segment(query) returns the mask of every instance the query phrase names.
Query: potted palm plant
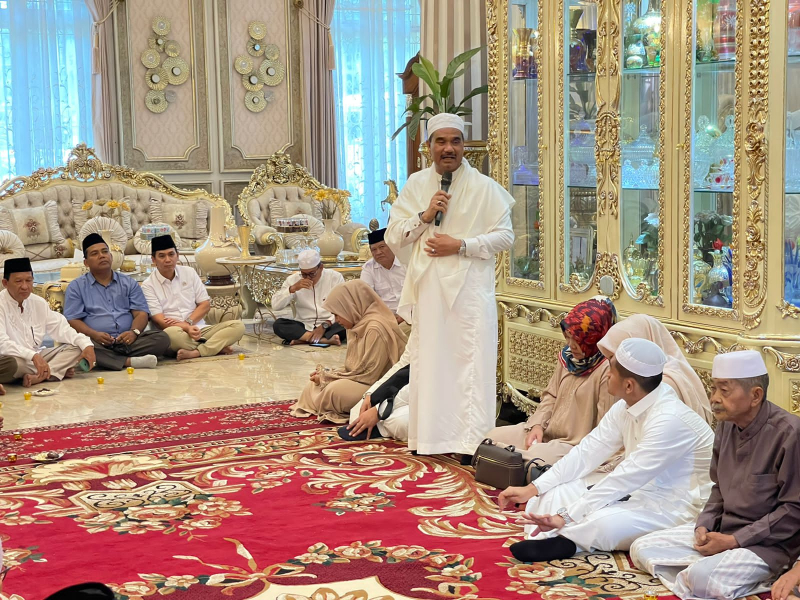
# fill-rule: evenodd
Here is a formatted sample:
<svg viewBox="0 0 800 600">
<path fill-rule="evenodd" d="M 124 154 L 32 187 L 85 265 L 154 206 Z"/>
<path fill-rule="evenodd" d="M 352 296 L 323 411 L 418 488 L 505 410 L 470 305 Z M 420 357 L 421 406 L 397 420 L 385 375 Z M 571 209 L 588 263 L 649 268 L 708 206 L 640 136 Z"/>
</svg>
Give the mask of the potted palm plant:
<svg viewBox="0 0 800 600">
<path fill-rule="evenodd" d="M 466 70 L 466 64 L 484 48 L 478 47 L 458 55 L 449 63 L 443 77 L 430 60 L 420 55 L 419 62 L 412 65 L 412 70 L 428 87 L 429 93 L 412 100 L 404 114 L 410 117 L 392 135 L 393 140 L 405 129 L 411 139 L 416 138 L 420 128 L 421 122 L 439 113 L 452 113 L 463 117 L 471 114 L 472 110 L 464 105 L 468 100 L 488 92 L 488 85 L 479 86 L 470 91 L 459 101 L 455 101 L 453 85 L 458 78 L 462 77 Z M 485 142 L 465 141 L 465 156 L 475 168 L 479 168 L 486 155 Z M 430 158 L 427 146 L 423 144 L 421 151 L 430 163 Z"/>
</svg>

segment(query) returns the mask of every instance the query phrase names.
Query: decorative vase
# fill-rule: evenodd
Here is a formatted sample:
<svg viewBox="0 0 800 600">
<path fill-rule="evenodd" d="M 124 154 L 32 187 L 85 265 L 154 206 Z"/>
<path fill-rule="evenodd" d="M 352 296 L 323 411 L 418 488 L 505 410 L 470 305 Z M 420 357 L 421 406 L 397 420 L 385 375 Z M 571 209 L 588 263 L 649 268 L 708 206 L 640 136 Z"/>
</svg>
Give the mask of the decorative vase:
<svg viewBox="0 0 800 600">
<path fill-rule="evenodd" d="M 512 30 L 513 40 L 512 44 L 513 50 L 513 72 L 512 77 L 515 79 L 526 79 L 531 77 L 532 65 L 534 59 L 533 48 L 531 44 L 532 35 L 534 31 L 532 28 L 516 28 Z M 535 73 L 535 66 L 532 71 Z"/>
<path fill-rule="evenodd" d="M 225 266 L 217 263 L 215 259 L 225 257 L 240 257 L 240 251 L 236 244 L 227 239 L 225 231 L 225 209 L 214 205 L 211 209 L 210 229 L 208 238 L 197 250 L 195 254 L 195 260 L 202 273 L 207 277 L 206 285 L 216 286 L 233 284 L 231 273 Z"/>
<path fill-rule="evenodd" d="M 696 243 L 693 249 L 693 261 L 692 265 L 693 277 L 693 303 L 698 304 L 702 303 L 703 295 L 708 289 L 708 274 L 711 268 L 709 264 L 703 259 L 703 253 Z"/>
<path fill-rule="evenodd" d="M 662 14 L 660 9 L 661 5 L 661 0 L 650 0 L 648 11 L 638 19 L 635 20 L 632 26 L 634 33 L 642 36 L 641 40 L 645 49 L 647 57 L 647 62 L 649 66 L 660 66 L 661 62 L 660 57 L 662 48 L 661 31 Z"/>
<path fill-rule="evenodd" d="M 589 69 L 586 63 L 587 55 L 587 47 L 585 42 L 576 27 L 583 14 L 583 9 L 572 9 L 570 12 L 570 30 L 569 55 L 570 73 L 588 73 Z"/>
<path fill-rule="evenodd" d="M 722 289 L 728 284 L 729 280 L 728 272 L 725 268 L 723 262 L 723 255 L 719 250 L 715 250 L 710 253 L 713 257 L 714 265 L 708 273 L 708 281 L 712 294 L 708 296 L 705 300 L 708 305 L 725 308 L 731 308 L 731 301 L 722 293 Z"/>
<path fill-rule="evenodd" d="M 716 59 L 720 61 L 726 61 L 735 59 L 736 47 L 736 43 L 735 39 L 736 35 L 736 5 L 734 0 L 720 0 L 716 11 L 716 15 L 713 27 L 713 40 Z"/>
<path fill-rule="evenodd" d="M 344 249 L 344 242 L 342 236 L 337 233 L 334 228 L 334 219 L 322 219 L 326 229 L 323 234 L 318 238 L 317 242 L 323 262 L 337 262 L 339 253 Z"/>
<path fill-rule="evenodd" d="M 100 233 L 101 236 L 108 246 L 111 252 L 112 258 L 112 270 L 116 271 L 119 270 L 123 263 L 124 259 L 124 253 L 122 249 L 112 241 L 112 230 L 101 230 Z"/>
<path fill-rule="evenodd" d="M 251 227 L 247 225 L 238 226 L 239 242 L 241 249 L 241 258 L 250 258 L 249 246 L 250 240 Z"/>
</svg>

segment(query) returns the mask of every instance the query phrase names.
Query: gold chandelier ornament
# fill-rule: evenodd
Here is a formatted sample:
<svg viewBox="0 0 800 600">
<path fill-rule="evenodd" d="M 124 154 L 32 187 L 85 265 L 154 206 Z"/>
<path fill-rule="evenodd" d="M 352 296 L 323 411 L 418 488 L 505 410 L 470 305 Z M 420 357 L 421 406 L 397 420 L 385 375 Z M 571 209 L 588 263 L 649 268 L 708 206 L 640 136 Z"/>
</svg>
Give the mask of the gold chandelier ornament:
<svg viewBox="0 0 800 600">
<path fill-rule="evenodd" d="M 170 20 L 164 16 L 156 16 L 152 21 L 152 27 L 155 37 L 149 37 L 147 42 L 148 48 L 141 54 L 141 62 L 146 67 L 145 80 L 150 90 L 145 97 L 145 106 L 153 113 L 158 114 L 162 113 L 173 103 L 177 100 L 177 94 L 172 90 L 167 89 L 170 85 L 174 86 L 183 84 L 188 80 L 190 73 L 189 64 L 180 56 L 181 48 L 180 44 L 175 40 L 165 39 L 171 30 Z"/>
</svg>

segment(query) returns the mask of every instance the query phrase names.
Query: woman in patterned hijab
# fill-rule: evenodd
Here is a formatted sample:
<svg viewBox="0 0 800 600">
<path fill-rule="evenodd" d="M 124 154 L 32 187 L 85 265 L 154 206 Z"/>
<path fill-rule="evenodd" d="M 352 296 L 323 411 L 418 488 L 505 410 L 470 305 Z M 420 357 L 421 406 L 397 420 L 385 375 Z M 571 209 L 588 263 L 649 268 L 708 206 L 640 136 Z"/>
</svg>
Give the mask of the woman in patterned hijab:
<svg viewBox="0 0 800 600">
<path fill-rule="evenodd" d="M 560 353 L 559 358 L 562 366 L 571 374 L 579 377 L 588 375 L 599 366 L 605 357 L 598 347 L 598 343 L 616 322 L 616 314 L 613 304 L 605 298 L 588 300 L 575 306 L 561 322 L 561 328 L 567 343 Z"/>
</svg>

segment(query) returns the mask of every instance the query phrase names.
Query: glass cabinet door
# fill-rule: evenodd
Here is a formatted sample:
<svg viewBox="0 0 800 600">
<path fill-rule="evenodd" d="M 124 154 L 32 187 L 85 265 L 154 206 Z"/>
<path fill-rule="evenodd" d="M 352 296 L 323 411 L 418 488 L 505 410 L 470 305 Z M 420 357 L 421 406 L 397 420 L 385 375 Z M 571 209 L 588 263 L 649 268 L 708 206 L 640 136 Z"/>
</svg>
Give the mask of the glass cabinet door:
<svg viewBox="0 0 800 600">
<path fill-rule="evenodd" d="M 597 248 L 597 170 L 595 150 L 595 128 L 597 115 L 596 82 L 597 5 L 579 0 L 566 0 L 564 7 L 564 46 L 562 50 L 563 92 L 563 107 L 564 155 L 561 159 L 564 163 L 563 187 L 561 191 L 564 224 L 564 281 L 568 282 L 574 273 L 582 283 L 589 281 L 594 271 Z"/>
<path fill-rule="evenodd" d="M 784 300 L 788 305 L 783 308 L 795 314 L 800 311 L 800 0 L 788 0 L 788 41 L 786 87 L 786 115 L 784 201 Z"/>
<path fill-rule="evenodd" d="M 686 234 L 688 241 L 689 281 L 688 300 L 690 304 L 721 309 L 732 309 L 733 300 L 731 244 L 733 240 L 734 207 L 735 139 L 734 123 L 736 107 L 735 65 L 736 61 L 735 29 L 737 16 L 735 0 L 694 0 L 694 33 L 690 61 L 692 69 L 691 114 L 687 115 L 691 129 L 691 179 L 689 183 L 690 227 Z"/>
<path fill-rule="evenodd" d="M 509 8 L 509 70 L 509 121 L 510 191 L 517 202 L 511 214 L 516 239 L 511 251 L 510 276 L 516 278 L 537 281 L 541 279 L 540 250 L 542 242 L 540 228 L 539 104 L 540 86 L 538 63 L 539 57 L 538 0 L 513 0 Z"/>
<path fill-rule="evenodd" d="M 663 53 L 661 0 L 634 0 L 623 3 L 623 58 L 620 101 L 621 181 L 621 206 L 620 217 L 623 272 L 629 285 L 635 291 L 642 283 L 646 284 L 646 293 L 653 297 L 658 296 L 660 191 L 662 163 L 662 118 L 661 93 L 662 77 L 661 68 Z"/>
</svg>

